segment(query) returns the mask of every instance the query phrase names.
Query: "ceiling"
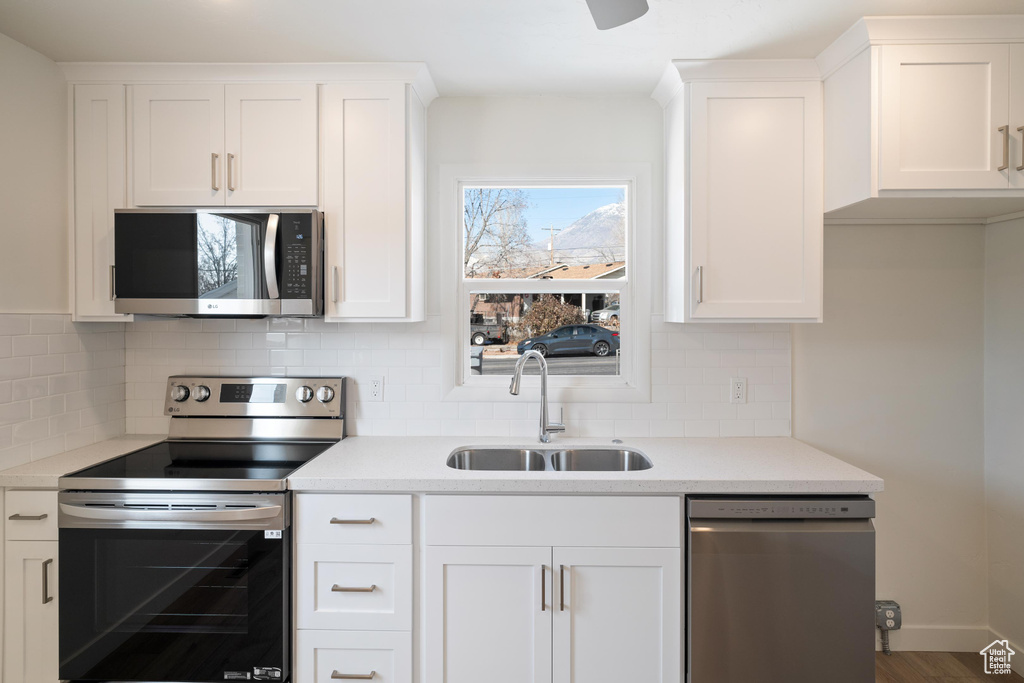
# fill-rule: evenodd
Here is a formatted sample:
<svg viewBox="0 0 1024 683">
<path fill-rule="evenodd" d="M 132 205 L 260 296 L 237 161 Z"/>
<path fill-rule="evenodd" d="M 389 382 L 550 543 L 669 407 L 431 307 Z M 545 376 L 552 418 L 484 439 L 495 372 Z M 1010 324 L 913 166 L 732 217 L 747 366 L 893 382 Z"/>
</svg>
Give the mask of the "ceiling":
<svg viewBox="0 0 1024 683">
<path fill-rule="evenodd" d="M 584 0 L 0 0 L 0 31 L 57 61 L 263 62 L 426 61 L 441 95 L 583 95 L 650 94 L 669 59 L 813 57 L 859 18 L 866 15 L 933 14 L 1022 14 L 1022 0 L 649 0 L 652 9 L 638 21 L 613 30 L 597 31 Z"/>
</svg>

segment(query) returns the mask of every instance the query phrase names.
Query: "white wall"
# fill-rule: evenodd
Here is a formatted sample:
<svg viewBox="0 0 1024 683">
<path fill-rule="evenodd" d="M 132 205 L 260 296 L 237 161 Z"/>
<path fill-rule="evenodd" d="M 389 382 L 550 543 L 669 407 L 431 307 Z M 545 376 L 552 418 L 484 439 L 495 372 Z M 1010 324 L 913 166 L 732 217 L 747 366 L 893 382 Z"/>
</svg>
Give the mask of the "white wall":
<svg viewBox="0 0 1024 683">
<path fill-rule="evenodd" d="M 885 479 L 885 492 L 877 497 L 877 597 L 897 600 L 904 608 L 904 630 L 892 634 L 893 649 L 977 650 L 988 643 L 988 614 L 983 427 L 983 339 L 984 231 L 978 226 L 826 226 L 824 324 L 793 326 L 794 436 Z M 1020 539 L 1020 486 L 1012 493 L 1017 502 L 1016 539 Z"/>
<path fill-rule="evenodd" d="M 59 313 L 68 311 L 67 200 L 67 88 L 63 75 L 53 61 L 0 33 L 0 222 L 4 247 L 0 252 L 0 313 Z"/>
<path fill-rule="evenodd" d="M 1014 642 L 1017 653 L 1024 653 L 1024 219 L 986 226 L 985 253 L 985 463 L 988 509 L 989 569 L 989 603 L 991 628 L 997 634 Z"/>
</svg>

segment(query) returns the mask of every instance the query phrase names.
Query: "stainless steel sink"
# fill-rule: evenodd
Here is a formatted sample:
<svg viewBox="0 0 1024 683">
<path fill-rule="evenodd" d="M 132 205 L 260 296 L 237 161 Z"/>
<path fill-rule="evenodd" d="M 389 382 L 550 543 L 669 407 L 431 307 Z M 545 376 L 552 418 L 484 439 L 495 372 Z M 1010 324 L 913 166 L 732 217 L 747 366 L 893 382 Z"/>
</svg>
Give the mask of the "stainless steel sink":
<svg viewBox="0 0 1024 683">
<path fill-rule="evenodd" d="M 621 448 L 590 448 L 546 450 L 497 448 L 463 448 L 455 451 L 448 457 L 447 466 L 454 469 L 467 470 L 511 471 L 557 471 L 561 472 L 600 471 L 622 472 L 651 469 L 652 463 L 647 456 L 636 450 Z"/>
<path fill-rule="evenodd" d="M 569 449 L 551 453 L 551 460 L 552 468 L 557 471 L 628 471 L 644 470 L 652 468 L 652 462 L 642 453 L 629 449 Z"/>
<path fill-rule="evenodd" d="M 448 467 L 463 470 L 525 471 L 546 470 L 546 462 L 545 453 L 539 450 L 494 448 L 492 449 L 463 449 L 457 450 L 450 455 L 447 462 Z"/>
</svg>

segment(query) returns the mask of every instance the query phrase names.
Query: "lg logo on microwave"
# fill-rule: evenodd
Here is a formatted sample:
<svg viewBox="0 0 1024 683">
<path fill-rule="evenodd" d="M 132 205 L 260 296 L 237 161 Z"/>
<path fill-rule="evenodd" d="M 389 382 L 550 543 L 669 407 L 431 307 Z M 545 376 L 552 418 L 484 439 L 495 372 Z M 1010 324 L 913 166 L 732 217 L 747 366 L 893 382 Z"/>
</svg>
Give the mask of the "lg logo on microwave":
<svg viewBox="0 0 1024 683">
<path fill-rule="evenodd" d="M 207 307 L 209 309 L 215 309 L 219 308 L 219 305 L 217 304 L 208 304 Z"/>
</svg>

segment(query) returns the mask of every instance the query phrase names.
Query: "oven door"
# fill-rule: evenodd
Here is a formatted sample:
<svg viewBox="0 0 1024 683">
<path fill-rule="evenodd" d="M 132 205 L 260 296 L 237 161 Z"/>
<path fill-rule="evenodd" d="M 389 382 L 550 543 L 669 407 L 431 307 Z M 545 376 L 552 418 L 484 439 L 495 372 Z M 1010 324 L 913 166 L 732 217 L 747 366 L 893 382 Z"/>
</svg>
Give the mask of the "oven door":
<svg viewBox="0 0 1024 683">
<path fill-rule="evenodd" d="M 60 599 L 60 680 L 76 681 L 152 681 L 209 682 L 231 680 L 288 681 L 290 674 L 290 546 L 287 494 L 89 494 L 62 492 L 59 498 Z"/>
</svg>

